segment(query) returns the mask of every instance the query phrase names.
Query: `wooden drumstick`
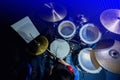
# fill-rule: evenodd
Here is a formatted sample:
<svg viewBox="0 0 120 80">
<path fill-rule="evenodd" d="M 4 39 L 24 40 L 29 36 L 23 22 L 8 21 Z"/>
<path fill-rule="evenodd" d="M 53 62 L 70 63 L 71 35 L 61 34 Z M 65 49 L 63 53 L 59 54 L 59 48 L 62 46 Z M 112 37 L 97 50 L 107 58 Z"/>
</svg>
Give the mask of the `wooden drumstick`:
<svg viewBox="0 0 120 80">
<path fill-rule="evenodd" d="M 48 48 L 47 50 L 52 56 L 56 57 Z"/>
<path fill-rule="evenodd" d="M 46 50 L 52 54 L 52 52 L 48 49 Z"/>
<path fill-rule="evenodd" d="M 59 60 L 59 58 L 57 58 L 48 48 L 47 51 L 54 57 L 55 57 L 56 60 Z"/>
</svg>

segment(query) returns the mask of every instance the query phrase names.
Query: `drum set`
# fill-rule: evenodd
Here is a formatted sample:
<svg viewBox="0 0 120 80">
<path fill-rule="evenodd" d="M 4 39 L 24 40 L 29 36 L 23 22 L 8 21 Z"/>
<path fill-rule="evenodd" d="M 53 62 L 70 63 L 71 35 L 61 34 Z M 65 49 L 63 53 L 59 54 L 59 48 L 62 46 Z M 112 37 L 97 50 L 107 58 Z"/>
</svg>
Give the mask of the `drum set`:
<svg viewBox="0 0 120 80">
<path fill-rule="evenodd" d="M 81 20 L 79 20 L 80 22 L 80 28 L 77 28 L 75 23 L 73 21 L 69 20 L 63 20 L 67 14 L 66 14 L 67 12 L 65 8 L 58 6 L 54 5 L 56 4 L 51 2 L 50 3 L 46 3 L 41 7 L 48 10 L 44 10 L 47 11 L 49 10 L 49 13 L 43 13 L 43 12 L 40 14 L 45 16 L 42 16 L 42 19 L 48 22 L 55 23 L 59 22 L 58 26 L 54 26 L 58 29 L 55 29 L 58 33 L 59 36 L 56 38 L 48 45 L 49 44 L 47 38 L 43 37 L 41 37 L 42 42 L 40 41 L 37 42 L 40 43 L 40 47 L 37 48 L 37 52 L 34 54 L 39 55 L 45 52 L 46 50 L 50 52 L 50 54 L 51 54 L 58 58 L 65 59 L 68 54 L 72 54 L 74 59 L 73 64 L 74 62 L 74 64 L 78 70 L 83 72 L 88 73 L 94 74 L 99 73 L 102 69 L 103 68 L 111 72 L 120 74 L 120 42 L 116 40 L 104 39 L 106 40 L 101 40 L 102 36 L 102 33 L 96 25 L 92 23 L 87 23 L 87 18 L 82 16 Z M 101 16 L 101 22 L 102 22 L 104 26 L 108 26 L 107 29 L 110 25 L 106 25 L 107 21 L 104 17 L 108 17 L 104 14 L 111 13 L 109 12 L 113 10 L 108 10 L 108 13 L 106 10 Z M 79 41 L 78 39 L 74 39 L 75 37 L 79 37 Z M 115 32 L 115 30 L 113 31 L 112 29 L 112 32 Z M 109 20 L 108 24 L 109 24 L 110 20 Z M 43 44 L 43 43 L 47 43 L 45 44 Z M 59 8 L 60 10 L 57 9 Z M 116 9 L 115 11 L 117 11 Z M 119 15 L 118 17 L 120 17 Z M 117 31 L 116 33 L 118 33 Z M 94 44 L 94 48 L 93 46 Z M 112 23 L 111 24 L 112 26 Z M 52 29 L 51 30 L 52 32 Z"/>
</svg>

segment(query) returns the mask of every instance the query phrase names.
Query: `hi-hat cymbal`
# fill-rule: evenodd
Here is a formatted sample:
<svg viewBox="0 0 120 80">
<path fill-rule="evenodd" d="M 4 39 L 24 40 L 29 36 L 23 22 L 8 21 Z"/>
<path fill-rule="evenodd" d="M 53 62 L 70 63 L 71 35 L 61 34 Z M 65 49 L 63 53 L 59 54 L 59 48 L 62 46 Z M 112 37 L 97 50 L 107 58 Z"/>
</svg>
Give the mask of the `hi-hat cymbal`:
<svg viewBox="0 0 120 80">
<path fill-rule="evenodd" d="M 64 19 L 67 14 L 67 12 L 65 8 L 58 4 L 52 3 L 54 2 L 48 2 L 50 3 L 46 3 L 42 4 L 40 10 L 41 8 L 40 14 L 41 18 L 46 21 L 51 22 L 56 22 L 61 20 Z"/>
<path fill-rule="evenodd" d="M 103 11 L 100 16 L 100 20 L 102 24 L 108 31 L 118 34 L 120 34 L 120 10 L 118 9 L 108 9 L 104 11 Z"/>
<path fill-rule="evenodd" d="M 107 40 L 104 40 L 99 43 L 98 44 L 94 51 L 95 51 L 95 56 L 98 62 L 102 67 L 111 72 L 120 74 L 120 42 L 116 40 L 112 41 L 111 42 L 113 43 L 110 43 L 110 39 L 107 43 Z"/>
<path fill-rule="evenodd" d="M 43 53 L 47 50 L 48 46 L 49 42 L 48 44 L 48 40 L 45 36 L 41 36 L 36 39 L 37 44 L 36 42 L 37 45 L 35 53 L 35 55 L 39 55 Z"/>
</svg>

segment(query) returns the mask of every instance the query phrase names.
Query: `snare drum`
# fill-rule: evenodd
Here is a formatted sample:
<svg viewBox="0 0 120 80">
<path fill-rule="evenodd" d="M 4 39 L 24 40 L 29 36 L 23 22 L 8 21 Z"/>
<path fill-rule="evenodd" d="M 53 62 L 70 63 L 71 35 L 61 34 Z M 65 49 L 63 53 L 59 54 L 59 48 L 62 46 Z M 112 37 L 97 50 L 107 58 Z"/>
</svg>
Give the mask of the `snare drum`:
<svg viewBox="0 0 120 80">
<path fill-rule="evenodd" d="M 92 23 L 88 23 L 84 25 L 80 28 L 79 35 L 80 39 L 87 44 L 93 44 L 99 41 L 100 40 L 102 35 L 98 28 L 93 24 Z"/>
<path fill-rule="evenodd" d="M 60 35 L 61 36 L 65 39 L 69 40 L 73 38 L 75 34 L 76 30 L 76 27 L 74 23 L 68 20 L 64 20 L 66 21 L 62 21 L 59 25 L 58 28 L 58 32 Z"/>
<path fill-rule="evenodd" d="M 91 53 L 92 49 L 93 48 L 85 48 L 81 50 L 78 55 L 78 67 L 77 65 L 78 70 L 89 73 L 94 73 L 92 74 L 99 73 L 102 69 L 99 64 L 96 65 L 94 64 L 96 62 L 91 60 L 96 58 L 93 57 L 95 56 L 91 56 L 92 52 Z M 94 62 L 94 63 L 93 63 L 93 62 Z"/>
<path fill-rule="evenodd" d="M 53 41 L 50 45 L 50 49 L 53 55 L 54 55 L 58 58 L 64 59 L 69 53 L 70 49 L 69 44 L 67 43 L 68 42 L 62 39 L 57 39 Z"/>
</svg>

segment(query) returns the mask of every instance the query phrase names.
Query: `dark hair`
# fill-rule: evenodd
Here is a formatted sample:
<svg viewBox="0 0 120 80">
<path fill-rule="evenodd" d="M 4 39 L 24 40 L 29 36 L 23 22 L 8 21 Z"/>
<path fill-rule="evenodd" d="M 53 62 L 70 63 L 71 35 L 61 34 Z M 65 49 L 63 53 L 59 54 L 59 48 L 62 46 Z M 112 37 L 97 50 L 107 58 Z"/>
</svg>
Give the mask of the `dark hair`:
<svg viewBox="0 0 120 80">
<path fill-rule="evenodd" d="M 74 80 L 74 73 L 70 71 L 70 70 L 66 68 L 66 66 L 60 63 L 59 63 L 55 65 L 52 71 L 52 74 L 50 76 L 50 80 Z"/>
</svg>

